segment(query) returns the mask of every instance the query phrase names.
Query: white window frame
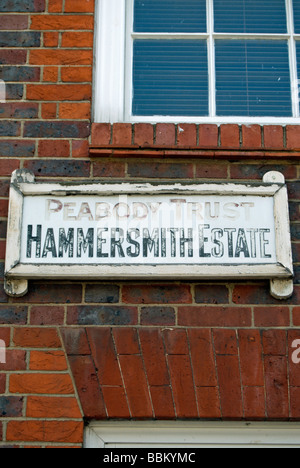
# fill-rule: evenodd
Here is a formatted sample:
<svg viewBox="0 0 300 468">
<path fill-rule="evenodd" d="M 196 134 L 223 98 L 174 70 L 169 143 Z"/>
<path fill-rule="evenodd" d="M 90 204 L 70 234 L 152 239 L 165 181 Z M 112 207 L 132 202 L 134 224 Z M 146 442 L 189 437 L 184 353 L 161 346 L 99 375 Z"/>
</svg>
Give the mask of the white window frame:
<svg viewBox="0 0 300 468">
<path fill-rule="evenodd" d="M 207 0 L 207 33 L 179 34 L 133 33 L 133 10 L 134 0 L 96 0 L 95 26 L 94 91 L 93 120 L 97 122 L 115 123 L 120 122 L 143 122 L 156 123 L 160 122 L 181 123 L 206 123 L 221 124 L 226 123 L 249 124 L 257 123 L 262 124 L 300 124 L 299 99 L 299 85 L 297 73 L 296 41 L 300 41 L 300 34 L 294 34 L 293 0 L 286 0 L 288 34 L 232 34 L 214 33 L 213 0 Z M 165 116 L 156 115 L 150 116 L 135 116 L 131 114 L 132 94 L 132 62 L 133 38 L 161 38 L 166 36 L 171 39 L 186 38 L 200 38 L 208 41 L 209 107 L 210 116 L 199 117 Z M 262 39 L 287 40 L 289 44 L 289 59 L 293 117 L 258 117 L 216 116 L 215 80 L 215 39 L 219 38 Z"/>
<path fill-rule="evenodd" d="M 119 421 L 99 422 L 95 421 L 90 423 L 85 429 L 84 448 L 112 449 L 145 448 L 234 448 L 300 448 L 300 424 L 293 422 L 288 423 L 264 422 L 228 422 L 180 421 L 148 421 L 143 422 L 137 421 Z"/>
</svg>

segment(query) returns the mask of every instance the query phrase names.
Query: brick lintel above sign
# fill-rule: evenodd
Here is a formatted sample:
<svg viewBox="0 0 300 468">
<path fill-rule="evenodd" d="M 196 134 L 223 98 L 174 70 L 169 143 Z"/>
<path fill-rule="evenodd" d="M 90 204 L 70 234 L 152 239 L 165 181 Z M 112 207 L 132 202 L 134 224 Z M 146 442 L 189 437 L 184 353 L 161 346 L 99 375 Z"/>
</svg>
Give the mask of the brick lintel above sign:
<svg viewBox="0 0 300 468">
<path fill-rule="evenodd" d="M 27 293 L 29 279 L 94 280 L 192 280 L 269 279 L 271 283 L 271 294 L 278 299 L 286 299 L 293 294 L 293 273 L 287 191 L 283 174 L 276 172 L 268 172 L 261 183 L 174 183 L 170 184 L 154 183 L 62 183 L 56 184 L 35 182 L 34 173 L 18 170 L 13 173 L 11 183 L 5 271 L 5 289 L 8 295 L 18 297 Z"/>
</svg>

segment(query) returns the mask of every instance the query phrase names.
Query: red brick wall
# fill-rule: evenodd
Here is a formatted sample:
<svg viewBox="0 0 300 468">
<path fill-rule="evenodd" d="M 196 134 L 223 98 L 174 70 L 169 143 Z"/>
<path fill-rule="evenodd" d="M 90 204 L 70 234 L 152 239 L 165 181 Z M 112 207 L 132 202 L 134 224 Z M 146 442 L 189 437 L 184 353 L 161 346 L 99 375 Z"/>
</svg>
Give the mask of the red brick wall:
<svg viewBox="0 0 300 468">
<path fill-rule="evenodd" d="M 6 81 L 8 102 L 0 104 L 0 264 L 3 277 L 9 183 L 11 172 L 18 168 L 30 168 L 39 180 L 162 180 L 260 180 L 268 170 L 280 170 L 287 178 L 290 200 L 291 229 L 295 267 L 295 291 L 291 300 L 280 302 L 270 296 L 268 282 L 179 283 L 144 283 L 30 282 L 29 294 L 19 299 L 8 298 L 0 286 L 0 338 L 7 344 L 7 362 L 0 367 L 0 446 L 81 447 L 83 435 L 83 419 L 131 418 L 162 419 L 185 418 L 279 420 L 300 420 L 300 365 L 292 364 L 292 340 L 300 338 L 299 275 L 300 251 L 299 185 L 300 127 L 223 125 L 121 124 L 94 124 L 91 131 L 90 114 L 92 86 L 93 0 L 2 0 L 0 7 L 0 78 Z"/>
</svg>

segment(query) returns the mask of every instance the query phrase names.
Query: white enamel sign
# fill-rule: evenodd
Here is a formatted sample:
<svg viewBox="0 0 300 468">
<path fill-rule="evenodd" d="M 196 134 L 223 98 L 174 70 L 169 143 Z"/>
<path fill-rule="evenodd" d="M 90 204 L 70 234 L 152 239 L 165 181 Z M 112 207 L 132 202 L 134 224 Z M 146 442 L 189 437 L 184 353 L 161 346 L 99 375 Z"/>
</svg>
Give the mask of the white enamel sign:
<svg viewBox="0 0 300 468">
<path fill-rule="evenodd" d="M 27 280 L 35 278 L 88 279 L 166 279 L 170 280 L 191 279 L 269 278 L 272 282 L 272 293 L 277 297 L 286 297 L 292 294 L 292 265 L 287 196 L 283 176 L 278 173 L 268 173 L 261 184 L 177 184 L 165 185 L 143 184 L 86 184 L 80 185 L 35 183 L 33 174 L 17 170 L 12 176 L 8 230 L 6 266 L 6 291 L 12 295 L 21 295 L 26 292 Z"/>
</svg>

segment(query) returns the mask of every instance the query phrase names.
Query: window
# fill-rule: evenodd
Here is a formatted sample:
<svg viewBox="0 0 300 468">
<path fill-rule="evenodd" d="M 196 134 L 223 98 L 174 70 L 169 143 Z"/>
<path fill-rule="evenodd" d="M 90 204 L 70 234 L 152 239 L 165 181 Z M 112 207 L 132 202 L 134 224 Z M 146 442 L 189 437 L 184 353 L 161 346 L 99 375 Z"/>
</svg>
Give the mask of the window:
<svg viewBox="0 0 300 468">
<path fill-rule="evenodd" d="M 95 84 L 95 120 L 109 122 L 127 121 L 132 123 L 145 121 L 237 123 L 243 122 L 276 123 L 299 123 L 300 35 L 300 0 L 205 0 L 113 0 L 98 0 Z"/>
<path fill-rule="evenodd" d="M 147 422 L 125 421 L 95 422 L 90 423 L 85 430 L 85 448 L 95 448 L 111 450 L 115 449 L 144 448 L 152 449 L 163 448 L 183 449 L 216 448 L 299 448 L 300 423 L 284 423 L 254 422 L 248 423 L 196 421 L 152 421 Z"/>
</svg>

